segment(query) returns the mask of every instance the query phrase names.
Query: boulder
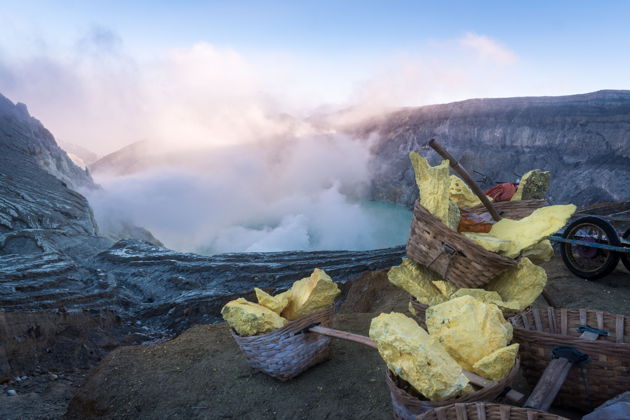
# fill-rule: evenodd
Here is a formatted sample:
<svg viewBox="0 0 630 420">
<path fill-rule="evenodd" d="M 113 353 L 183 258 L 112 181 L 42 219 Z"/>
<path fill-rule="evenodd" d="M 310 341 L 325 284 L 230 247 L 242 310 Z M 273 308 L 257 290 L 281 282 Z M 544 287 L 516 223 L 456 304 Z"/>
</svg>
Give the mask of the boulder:
<svg viewBox="0 0 630 420">
<path fill-rule="evenodd" d="M 340 292 L 340 290 L 334 281 L 322 269 L 315 269 L 310 277 L 305 278 L 295 282 L 291 288 L 290 296 L 288 304 L 282 313 L 285 318 L 289 320 L 293 320 L 314 312 L 324 309 L 333 305 L 335 299 Z"/>
<path fill-rule="evenodd" d="M 221 312 L 222 316 L 235 331 L 241 336 L 250 336 L 272 331 L 281 328 L 287 324 L 287 320 L 278 315 L 277 313 L 261 305 L 250 302 L 243 298 L 238 298 L 227 303 L 223 308 Z"/>
</svg>

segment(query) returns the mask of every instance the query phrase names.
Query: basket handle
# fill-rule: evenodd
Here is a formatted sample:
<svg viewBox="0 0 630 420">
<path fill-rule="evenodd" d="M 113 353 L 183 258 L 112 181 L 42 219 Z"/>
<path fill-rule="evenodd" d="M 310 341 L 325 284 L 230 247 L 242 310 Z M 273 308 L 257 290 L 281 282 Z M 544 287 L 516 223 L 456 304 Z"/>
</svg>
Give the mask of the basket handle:
<svg viewBox="0 0 630 420">
<path fill-rule="evenodd" d="M 477 196 L 488 210 L 494 220 L 498 221 L 502 219 L 494 207 L 480 188 L 468 173 L 451 154 L 447 152 L 435 139 L 431 139 L 427 144 L 432 148 L 441 156 L 449 161 L 451 168 L 461 176 L 464 181 Z"/>
</svg>

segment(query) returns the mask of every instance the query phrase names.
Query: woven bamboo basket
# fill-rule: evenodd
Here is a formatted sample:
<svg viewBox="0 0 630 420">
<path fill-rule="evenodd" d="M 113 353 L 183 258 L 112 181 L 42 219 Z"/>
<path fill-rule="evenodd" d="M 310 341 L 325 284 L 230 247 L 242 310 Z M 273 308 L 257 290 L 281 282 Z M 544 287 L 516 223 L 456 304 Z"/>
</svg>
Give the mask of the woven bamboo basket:
<svg viewBox="0 0 630 420">
<path fill-rule="evenodd" d="M 509 319 L 514 327 L 514 341 L 519 342 L 524 376 L 532 388 L 538 381 L 552 357 L 552 349 L 558 346 L 568 346 L 590 356 L 592 360 L 580 367 L 572 367 L 566 380 L 553 404 L 589 411 L 611 398 L 630 389 L 630 317 L 593 310 L 579 309 L 555 309 L 550 307 L 546 309 L 531 309 Z M 580 334 L 577 330 L 579 325 L 586 325 L 609 332 L 610 336 L 600 336 L 595 342 L 579 338 Z M 584 374 L 581 378 L 581 368 Z"/>
<path fill-rule="evenodd" d="M 461 403 L 481 401 L 493 401 L 509 390 L 513 380 L 519 369 L 519 359 L 517 358 L 516 362 L 507 376 L 501 380 L 487 387 L 481 388 L 476 391 L 464 395 L 458 398 L 442 401 L 430 401 L 421 399 L 402 388 L 412 389 L 405 381 L 395 376 L 388 368 L 386 374 L 386 381 L 389 389 L 392 402 L 394 418 L 401 420 L 414 420 L 418 415 L 435 408 L 445 406 L 456 403 Z"/>
<path fill-rule="evenodd" d="M 286 381 L 293 378 L 313 366 L 331 358 L 331 338 L 313 333 L 301 333 L 305 328 L 315 323 L 329 328 L 332 323 L 332 308 L 321 310 L 290 322 L 282 328 L 265 334 L 260 335 L 243 337 L 239 336 L 232 330 L 232 335 L 252 368 L 263 372 L 282 381 Z"/>
<path fill-rule="evenodd" d="M 506 405 L 478 402 L 473 403 L 459 403 L 436 408 L 417 417 L 417 420 L 569 420 L 563 417 L 543 411 Z"/>
<path fill-rule="evenodd" d="M 415 311 L 416 313 L 416 317 L 418 321 L 419 325 L 426 329 L 426 310 L 429 306 L 419 302 L 419 301 L 412 297 L 410 299 L 410 303 Z M 518 315 L 518 312 L 511 312 L 505 311 L 507 312 L 503 312 L 504 318 L 507 319 L 516 315 Z"/>
<path fill-rule="evenodd" d="M 493 205 L 499 214 L 503 217 L 513 219 L 521 219 L 530 215 L 534 210 L 548 205 L 549 203 L 544 199 L 537 199 L 533 200 L 522 200 L 499 202 L 495 202 Z M 483 205 L 482 205 L 472 207 L 463 209 L 466 212 L 477 214 L 484 213 L 488 211 Z"/>
<path fill-rule="evenodd" d="M 479 288 L 508 269 L 517 265 L 517 261 L 488 251 L 459 233 L 449 228 L 429 212 L 417 201 L 414 207 L 413 217 L 410 234 L 406 249 L 407 256 L 414 261 L 423 265 L 435 272 L 442 278 L 460 288 Z"/>
</svg>

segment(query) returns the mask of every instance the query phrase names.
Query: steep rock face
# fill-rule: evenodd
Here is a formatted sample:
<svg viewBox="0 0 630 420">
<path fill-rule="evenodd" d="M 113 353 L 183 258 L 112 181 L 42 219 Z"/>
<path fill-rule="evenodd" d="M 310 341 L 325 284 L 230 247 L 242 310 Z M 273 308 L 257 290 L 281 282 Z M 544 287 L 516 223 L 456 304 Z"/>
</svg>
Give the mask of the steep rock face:
<svg viewBox="0 0 630 420">
<path fill-rule="evenodd" d="M 428 106 L 403 110 L 357 125 L 351 130 L 354 135 L 365 137 L 376 134 L 380 139 L 373 148 L 374 156 L 371 165 L 373 198 L 411 206 L 417 197 L 413 172 L 407 155 L 412 150 L 428 157 L 433 164 L 439 161 L 437 154 L 425 144 L 434 137 L 472 173 L 476 170 L 495 182 L 512 182 L 529 170 L 535 168 L 551 171 L 550 199 L 555 203 L 573 202 L 580 205 L 601 201 L 616 201 L 630 198 L 630 91 L 600 91 L 593 93 L 560 97 L 536 97 L 493 99 L 476 99 L 442 105 Z M 486 179 L 482 186 L 489 187 L 493 184 Z"/>
</svg>

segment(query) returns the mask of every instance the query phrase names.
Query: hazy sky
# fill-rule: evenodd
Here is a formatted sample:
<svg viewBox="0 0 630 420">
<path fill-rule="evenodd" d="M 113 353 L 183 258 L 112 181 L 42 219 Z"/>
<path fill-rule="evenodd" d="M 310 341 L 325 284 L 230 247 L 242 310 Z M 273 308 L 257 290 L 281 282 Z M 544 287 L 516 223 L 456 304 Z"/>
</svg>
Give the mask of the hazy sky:
<svg viewBox="0 0 630 420">
<path fill-rule="evenodd" d="M 0 1 L 0 93 L 27 104 L 32 113 L 62 139 L 85 145 L 102 154 L 134 141 L 183 132 L 192 139 L 227 130 L 207 121 L 209 115 L 220 115 L 223 122 L 244 110 L 256 131 L 270 113 L 287 112 L 297 115 L 334 107 L 357 106 L 376 112 L 383 107 L 437 103 L 476 97 L 571 94 L 604 89 L 630 89 L 630 3 L 623 1 L 434 1 L 200 1 Z"/>
</svg>

